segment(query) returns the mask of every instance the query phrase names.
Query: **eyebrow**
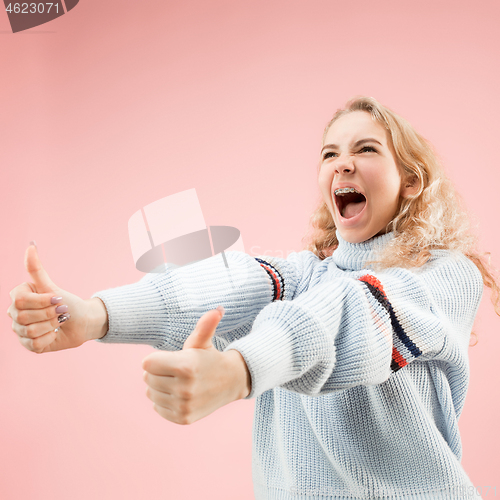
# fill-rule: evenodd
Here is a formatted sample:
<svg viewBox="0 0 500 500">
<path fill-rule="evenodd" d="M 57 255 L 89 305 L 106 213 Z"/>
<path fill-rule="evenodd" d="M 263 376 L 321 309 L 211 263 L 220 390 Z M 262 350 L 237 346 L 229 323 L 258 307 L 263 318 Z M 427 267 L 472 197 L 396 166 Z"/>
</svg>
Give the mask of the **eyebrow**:
<svg viewBox="0 0 500 500">
<path fill-rule="evenodd" d="M 362 144 L 363 144 L 367 142 L 374 142 L 379 144 L 383 146 L 379 141 L 373 138 L 367 138 L 359 140 L 352 146 L 355 148 Z M 338 149 L 338 146 L 334 144 L 327 144 L 322 148 L 321 152 L 326 149 L 329 148 L 334 149 Z"/>
</svg>

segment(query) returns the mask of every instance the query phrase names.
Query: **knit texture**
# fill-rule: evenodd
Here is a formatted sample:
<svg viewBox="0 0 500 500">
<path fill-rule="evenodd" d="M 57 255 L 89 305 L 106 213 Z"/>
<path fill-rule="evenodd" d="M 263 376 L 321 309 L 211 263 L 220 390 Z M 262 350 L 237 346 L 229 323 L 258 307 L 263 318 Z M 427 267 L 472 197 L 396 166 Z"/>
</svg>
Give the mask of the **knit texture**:
<svg viewBox="0 0 500 500">
<path fill-rule="evenodd" d="M 213 344 L 221 351 L 237 349 L 246 361 L 251 377 L 252 387 L 248 398 L 256 398 L 253 432 L 253 474 L 255 499 L 475 499 L 474 486 L 460 464 L 461 448 L 458 420 L 463 408 L 469 379 L 468 346 L 472 327 L 482 294 L 482 278 L 474 264 L 461 254 L 445 251 L 433 251 L 431 260 L 421 268 L 375 271 L 367 264 L 394 237 L 391 233 L 357 244 L 348 243 L 337 234 L 339 246 L 332 256 L 322 261 L 309 250 L 291 254 L 285 259 L 262 256 L 254 258 L 240 252 L 226 252 L 229 269 L 219 256 L 160 274 L 149 274 L 137 283 L 96 293 L 109 311 L 109 331 L 99 342 L 141 343 L 168 350 L 179 350 L 202 314 L 220 304 L 227 310 L 217 329 Z"/>
</svg>

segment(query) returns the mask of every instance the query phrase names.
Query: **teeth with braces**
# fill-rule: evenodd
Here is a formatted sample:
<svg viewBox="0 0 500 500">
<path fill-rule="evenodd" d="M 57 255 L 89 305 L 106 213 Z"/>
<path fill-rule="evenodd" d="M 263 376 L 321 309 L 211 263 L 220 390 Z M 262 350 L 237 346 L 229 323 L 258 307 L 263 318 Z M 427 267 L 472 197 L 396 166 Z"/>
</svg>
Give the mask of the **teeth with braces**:
<svg viewBox="0 0 500 500">
<path fill-rule="evenodd" d="M 353 188 L 339 188 L 334 191 L 334 194 L 338 196 L 342 196 L 349 193 L 354 193 L 361 194 L 360 192 Z"/>
</svg>

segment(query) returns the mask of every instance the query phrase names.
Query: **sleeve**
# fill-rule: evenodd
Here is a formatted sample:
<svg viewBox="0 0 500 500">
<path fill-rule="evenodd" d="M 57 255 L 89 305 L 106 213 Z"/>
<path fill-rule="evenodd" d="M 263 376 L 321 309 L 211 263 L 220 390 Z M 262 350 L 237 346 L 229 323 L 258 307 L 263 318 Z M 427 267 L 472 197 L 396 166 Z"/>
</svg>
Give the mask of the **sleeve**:
<svg viewBox="0 0 500 500">
<path fill-rule="evenodd" d="M 298 287 L 304 287 L 311 267 L 320 260 L 310 252 L 293 253 L 288 260 L 266 257 L 254 258 L 243 252 L 225 252 L 228 268 L 220 255 L 179 268 L 167 269 L 162 273 L 150 273 L 135 283 L 98 292 L 93 295 L 103 301 L 107 310 L 109 326 L 107 334 L 97 342 L 115 343 L 147 344 L 162 350 L 181 350 L 187 336 L 192 332 L 199 318 L 207 311 L 222 304 L 226 312 L 218 326 L 214 340 L 215 345 L 220 351 L 229 343 L 247 334 L 258 313 L 273 300 L 292 300 Z"/>
<path fill-rule="evenodd" d="M 435 260 L 416 271 L 393 268 L 377 273 L 366 270 L 357 277 L 341 277 L 315 286 L 288 302 L 275 302 L 264 307 L 257 317 L 249 334 L 229 344 L 224 350 L 235 349 L 242 353 L 251 374 L 252 389 L 247 399 L 255 397 L 272 388 L 279 387 L 310 396 L 316 396 L 361 385 L 375 385 L 384 382 L 394 373 L 416 359 L 446 359 L 466 352 L 473 323 L 482 294 L 482 278 L 475 265 L 464 256 L 452 255 L 448 252 L 444 257 Z"/>
</svg>

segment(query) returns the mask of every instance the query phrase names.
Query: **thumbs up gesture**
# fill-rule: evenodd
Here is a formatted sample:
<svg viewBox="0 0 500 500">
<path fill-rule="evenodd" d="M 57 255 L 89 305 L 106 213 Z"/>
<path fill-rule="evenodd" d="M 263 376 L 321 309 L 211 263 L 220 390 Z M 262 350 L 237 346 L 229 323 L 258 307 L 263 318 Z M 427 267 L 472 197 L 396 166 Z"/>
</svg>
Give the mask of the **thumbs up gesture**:
<svg viewBox="0 0 500 500">
<path fill-rule="evenodd" d="M 181 351 L 173 352 L 154 352 L 143 359 L 144 380 L 148 386 L 146 395 L 154 404 L 154 409 L 165 419 L 181 425 L 188 425 L 208 415 L 217 409 L 233 401 L 244 398 L 250 393 L 251 379 L 245 361 L 239 352 L 235 350 L 220 352 L 212 345 L 212 338 L 225 311 L 220 307 L 207 312 L 199 320 L 194 330 L 186 340 Z"/>
<path fill-rule="evenodd" d="M 25 268 L 31 278 L 31 282 L 25 282 L 11 290 L 10 295 L 12 302 L 6 313 L 13 319 L 12 329 L 17 334 L 22 345 L 34 353 L 42 353 L 76 347 L 91 339 L 96 329 L 99 307 L 105 310 L 104 305 L 96 298 L 87 301 L 58 287 L 50 278 L 42 265 L 35 245 L 29 245 L 25 254 Z"/>
</svg>

